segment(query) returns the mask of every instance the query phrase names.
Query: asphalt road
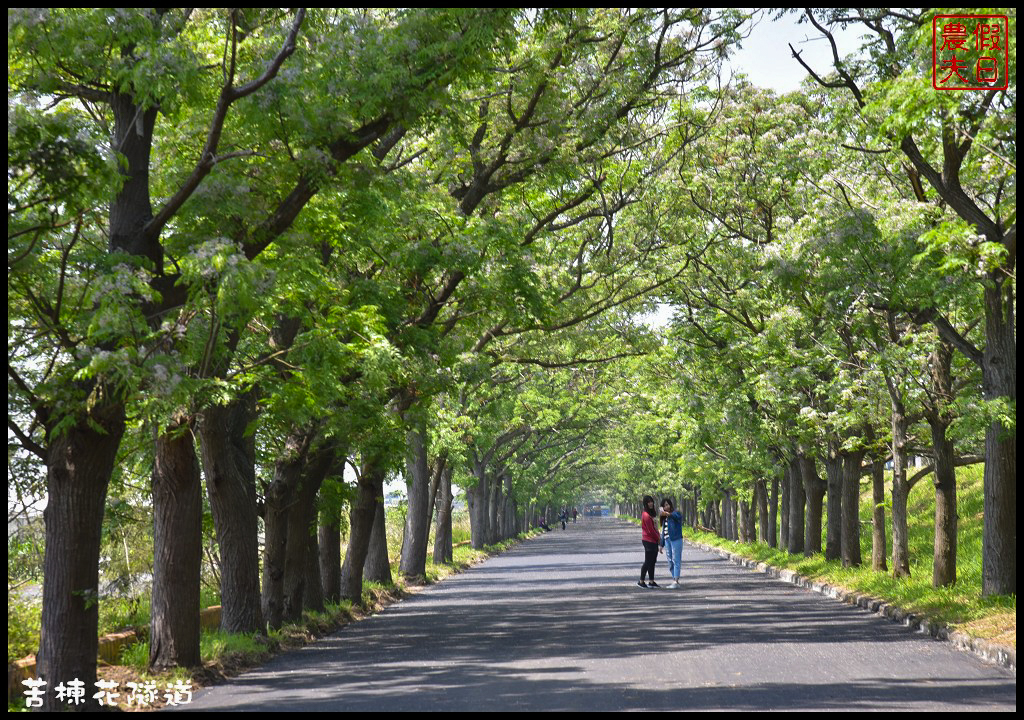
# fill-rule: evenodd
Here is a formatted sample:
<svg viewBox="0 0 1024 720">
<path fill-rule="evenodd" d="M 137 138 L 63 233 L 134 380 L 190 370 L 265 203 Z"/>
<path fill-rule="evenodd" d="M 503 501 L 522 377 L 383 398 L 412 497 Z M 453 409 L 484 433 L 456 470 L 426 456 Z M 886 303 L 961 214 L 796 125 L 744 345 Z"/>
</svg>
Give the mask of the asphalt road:
<svg viewBox="0 0 1024 720">
<path fill-rule="evenodd" d="M 189 709 L 257 711 L 775 710 L 1016 710 L 1016 674 L 858 609 L 751 571 L 688 546 L 684 549 L 683 589 L 641 589 L 635 585 L 643 559 L 639 527 L 618 520 L 597 519 L 547 533 L 299 651 L 288 653 L 226 684 L 197 693 Z M 663 555 L 655 573 L 660 582 L 668 575 Z"/>
</svg>

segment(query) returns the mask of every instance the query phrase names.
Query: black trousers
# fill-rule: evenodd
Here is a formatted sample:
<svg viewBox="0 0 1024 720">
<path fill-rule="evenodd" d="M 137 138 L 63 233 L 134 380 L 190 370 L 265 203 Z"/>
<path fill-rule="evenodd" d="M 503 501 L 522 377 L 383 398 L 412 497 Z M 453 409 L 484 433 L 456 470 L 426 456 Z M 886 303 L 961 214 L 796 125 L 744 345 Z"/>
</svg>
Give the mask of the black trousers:
<svg viewBox="0 0 1024 720">
<path fill-rule="evenodd" d="M 648 574 L 651 581 L 654 581 L 654 571 L 659 549 L 658 543 L 643 541 L 645 553 L 645 560 L 641 570 L 641 582 Z"/>
</svg>

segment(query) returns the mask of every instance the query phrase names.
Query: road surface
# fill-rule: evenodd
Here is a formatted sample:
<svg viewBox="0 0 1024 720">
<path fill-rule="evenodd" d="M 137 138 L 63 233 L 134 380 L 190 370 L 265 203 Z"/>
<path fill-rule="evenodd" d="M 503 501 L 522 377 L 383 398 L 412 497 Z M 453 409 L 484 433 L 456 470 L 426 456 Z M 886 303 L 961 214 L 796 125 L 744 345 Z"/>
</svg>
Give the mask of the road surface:
<svg viewBox="0 0 1024 720">
<path fill-rule="evenodd" d="M 221 686 L 200 691 L 187 709 L 314 711 L 813 710 L 1016 710 L 1016 674 L 864 611 L 740 567 L 689 546 L 684 549 L 683 589 L 642 589 L 635 585 L 643 559 L 639 527 L 612 518 L 582 521 L 535 538 L 301 650 L 288 653 Z M 667 578 L 667 564 L 660 555 L 656 578 Z"/>
</svg>

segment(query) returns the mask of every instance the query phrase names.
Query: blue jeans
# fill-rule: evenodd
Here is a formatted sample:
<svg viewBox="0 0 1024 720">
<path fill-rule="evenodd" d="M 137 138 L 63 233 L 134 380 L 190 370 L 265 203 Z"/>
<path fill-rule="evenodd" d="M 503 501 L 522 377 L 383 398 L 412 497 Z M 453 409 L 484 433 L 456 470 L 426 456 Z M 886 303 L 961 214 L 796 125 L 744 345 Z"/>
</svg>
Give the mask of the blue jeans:
<svg viewBox="0 0 1024 720">
<path fill-rule="evenodd" d="M 681 566 L 683 542 L 681 538 L 676 540 L 667 539 L 665 542 L 665 549 L 670 568 L 670 573 L 674 580 L 678 580 L 681 572 Z"/>
</svg>

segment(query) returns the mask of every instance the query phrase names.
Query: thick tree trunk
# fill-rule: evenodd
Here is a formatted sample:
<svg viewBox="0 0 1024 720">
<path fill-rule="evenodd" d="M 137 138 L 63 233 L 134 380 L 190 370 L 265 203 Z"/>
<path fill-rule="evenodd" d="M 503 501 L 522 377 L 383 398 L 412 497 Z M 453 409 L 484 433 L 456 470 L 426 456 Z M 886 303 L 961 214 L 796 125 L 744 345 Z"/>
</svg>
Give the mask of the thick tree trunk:
<svg viewBox="0 0 1024 720">
<path fill-rule="evenodd" d="M 363 570 L 370 544 L 378 504 L 382 502 L 385 471 L 380 458 L 370 458 L 364 465 L 358 481 L 357 495 L 351 506 L 349 542 L 342 571 L 342 598 L 358 604 L 362 602 L 362 590 Z"/>
<path fill-rule="evenodd" d="M 451 483 L 452 469 L 447 463 L 441 473 L 437 507 L 438 507 L 433 558 L 435 563 L 449 563 L 453 561 L 453 545 L 452 512 L 453 496 Z"/>
<path fill-rule="evenodd" d="M 741 500 L 739 502 L 739 510 L 740 520 L 739 524 L 740 534 L 740 541 L 744 543 L 749 543 L 753 542 L 753 528 L 754 524 L 751 509 L 751 503 Z"/>
<path fill-rule="evenodd" d="M 399 570 L 404 577 L 411 579 L 423 579 L 426 573 L 426 560 L 431 517 L 429 501 L 431 480 L 427 455 L 425 421 L 421 418 L 416 418 L 416 425 L 406 432 L 406 481 L 408 502 Z"/>
<path fill-rule="evenodd" d="M 859 509 L 860 472 L 864 451 L 858 450 L 843 454 L 842 543 L 842 563 L 844 567 L 861 566 Z"/>
<path fill-rule="evenodd" d="M 154 552 L 151 608 L 149 668 L 164 669 L 172 667 L 194 667 L 200 665 L 200 588 L 202 553 L 202 481 L 191 429 L 185 422 L 157 438 L 152 483 L 154 521 Z"/>
<path fill-rule="evenodd" d="M 44 577 L 37 676 L 50 684 L 43 701 L 43 710 L 66 710 L 70 706 L 57 699 L 52 687 L 75 679 L 83 682 L 87 692 L 95 686 L 98 643 L 98 571 L 102 525 L 106 494 L 125 426 L 125 407 L 116 388 L 90 381 L 63 388 L 80 392 L 80 407 L 92 404 L 82 413 L 66 419 L 65 411 L 43 406 L 46 431 L 47 506 L 44 512 L 45 532 Z M 157 273 L 163 267 L 159 237 L 141 231 L 152 217 L 149 187 L 149 165 L 157 107 L 142 108 L 130 94 L 117 90 L 110 94 L 114 131 L 110 146 L 117 149 L 122 182 L 109 208 L 108 249 L 113 253 L 123 252 L 150 258 Z M 84 704 L 70 707 L 87 710 L 97 709 L 90 691 Z"/>
<path fill-rule="evenodd" d="M 788 467 L 789 493 L 789 541 L 787 547 L 788 552 L 792 554 L 803 553 L 805 541 L 805 522 L 804 518 L 806 499 L 804 491 L 804 484 L 801 476 L 800 461 L 798 457 L 793 457 Z"/>
<path fill-rule="evenodd" d="M 370 542 L 364 566 L 364 578 L 369 581 L 375 582 L 385 585 L 391 585 L 393 580 L 388 552 L 387 541 L 386 513 L 382 502 L 378 502 L 375 510 L 373 527 L 371 533 Z"/>
<path fill-rule="evenodd" d="M 827 486 L 818 473 L 814 458 L 802 453 L 798 456 L 800 467 L 800 471 L 807 502 L 807 507 L 805 527 L 805 541 L 804 554 L 809 557 L 815 553 L 821 552 L 823 502 Z"/>
<path fill-rule="evenodd" d="M 198 425 L 204 474 L 216 531 L 221 563 L 221 629 L 226 632 L 239 633 L 265 632 L 261 605 L 255 467 L 255 439 L 252 433 L 246 434 L 246 430 L 256 416 L 256 395 L 250 391 L 227 404 L 208 407 L 201 413 Z"/>
<path fill-rule="evenodd" d="M 872 465 L 872 497 L 873 501 L 872 520 L 872 569 L 881 572 L 888 571 L 887 560 L 886 523 L 885 504 L 885 458 L 881 456 L 876 456 Z"/>
<path fill-rule="evenodd" d="M 1015 427 L 1006 427 L 996 420 L 987 428 L 985 443 L 983 558 L 982 594 L 986 596 L 996 594 L 1016 594 L 1016 502 Z M 983 393 L 986 400 L 1004 402 L 1015 409 L 1016 393 L 1016 350 L 1013 288 L 1015 275 L 1012 265 L 1004 277 L 1003 270 L 993 273 L 984 291 L 986 346 L 982 356 Z"/>
<path fill-rule="evenodd" d="M 842 535 L 842 503 L 843 481 L 843 457 L 839 449 L 839 440 L 834 440 L 829 443 L 829 451 L 825 463 L 827 483 L 827 516 L 825 560 L 837 560 L 841 559 Z"/>
<path fill-rule="evenodd" d="M 320 572 L 325 603 L 336 603 L 340 600 L 341 588 L 341 555 L 340 551 L 341 543 L 340 523 L 333 513 L 330 513 L 326 524 L 319 526 L 319 554 Z"/>
<path fill-rule="evenodd" d="M 925 412 L 932 438 L 934 468 L 935 514 L 933 556 L 933 586 L 937 587 L 954 584 L 956 580 L 957 526 L 955 457 L 953 443 L 948 440 L 946 432 L 954 417 L 950 407 L 954 399 L 952 371 L 953 346 L 941 339 L 930 355 L 930 390 Z"/>
<path fill-rule="evenodd" d="M 47 446 L 47 504 L 44 514 L 45 525 L 44 578 L 41 623 L 40 650 L 37 659 L 37 676 L 48 681 L 50 690 L 44 695 L 44 710 L 66 710 L 69 706 L 58 700 L 52 689 L 56 684 L 75 679 L 83 681 L 87 689 L 95 685 L 98 648 L 98 565 L 106 493 L 125 425 L 124 407 L 116 402 L 92 409 L 90 419 L 100 427 L 95 428 L 83 419 L 56 435 Z M 75 709 L 95 709 L 96 705 L 87 692 L 87 702 Z"/>
<path fill-rule="evenodd" d="M 285 619 L 285 600 L 284 583 L 287 560 L 288 528 L 289 513 L 301 482 L 310 446 L 315 434 L 308 428 L 299 428 L 287 437 L 281 458 L 275 464 L 274 478 L 265 491 L 263 593 L 262 605 L 264 616 L 270 628 L 279 629 Z M 300 564 L 299 568 L 300 574 L 305 564 Z"/>
<path fill-rule="evenodd" d="M 311 537 L 316 547 L 316 496 L 334 461 L 334 447 L 323 447 L 309 453 L 303 467 L 299 485 L 293 492 L 286 525 L 287 538 L 285 551 L 283 593 L 283 618 L 285 622 L 299 622 L 308 597 L 319 605 L 310 609 L 323 610 L 323 593 L 320 581 L 318 553 L 309 555 Z M 316 563 L 316 588 L 307 588 L 307 581 L 312 572 L 309 563 Z"/>
<path fill-rule="evenodd" d="M 319 560 L 319 544 L 316 532 L 310 532 L 307 536 L 307 549 L 304 560 L 305 566 L 305 581 L 303 589 L 302 604 L 303 609 L 319 612 L 325 611 L 325 599 Z"/>
</svg>

